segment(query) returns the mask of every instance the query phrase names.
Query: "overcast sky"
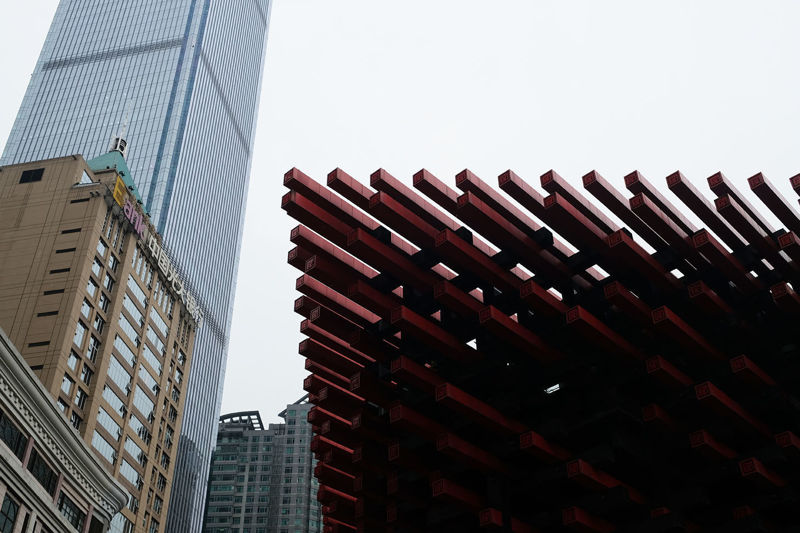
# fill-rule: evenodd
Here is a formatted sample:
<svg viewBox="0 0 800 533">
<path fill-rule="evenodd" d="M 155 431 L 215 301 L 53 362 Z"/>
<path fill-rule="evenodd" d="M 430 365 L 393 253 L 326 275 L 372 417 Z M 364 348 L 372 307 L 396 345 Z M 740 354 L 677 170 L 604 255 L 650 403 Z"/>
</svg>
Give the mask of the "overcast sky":
<svg viewBox="0 0 800 533">
<path fill-rule="evenodd" d="M 593 168 L 621 187 L 622 176 L 636 168 L 666 192 L 665 176 L 679 168 L 706 193 L 705 178 L 720 169 L 744 190 L 746 178 L 761 170 L 795 203 L 787 178 L 799 172 L 800 82 L 800 2 L 690 1 L 569 1 L 375 0 L 274 0 L 271 20 L 222 412 L 259 408 L 265 421 L 274 421 L 279 410 L 302 395 L 303 360 L 297 353 L 300 317 L 292 313 L 295 278 L 300 274 L 286 264 L 289 231 L 294 224 L 280 209 L 283 173 L 294 166 L 322 182 L 328 172 L 338 166 L 366 184 L 372 171 L 381 168 L 406 181 L 423 166 L 452 185 L 454 174 L 466 167 L 496 186 L 496 176 L 509 167 L 540 189 L 538 176 L 552 168 L 578 186 L 581 176 Z M 0 5 L 0 146 L 4 145 L 56 6 L 56 0 L 4 1 Z"/>
</svg>

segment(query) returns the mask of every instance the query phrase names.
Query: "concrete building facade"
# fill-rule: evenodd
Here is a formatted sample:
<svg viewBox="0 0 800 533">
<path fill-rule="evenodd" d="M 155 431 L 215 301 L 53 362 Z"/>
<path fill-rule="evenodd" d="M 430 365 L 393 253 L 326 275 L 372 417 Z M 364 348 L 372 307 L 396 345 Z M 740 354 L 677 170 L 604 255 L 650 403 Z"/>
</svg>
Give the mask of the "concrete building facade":
<svg viewBox="0 0 800 533">
<path fill-rule="evenodd" d="M 310 406 L 305 397 L 278 414 L 286 423 L 271 424 L 264 429 L 258 411 L 232 413 L 221 416 L 216 447 L 212 459 L 204 527 L 204 533 L 320 533 L 322 529 L 314 468 L 316 464 L 310 449 L 311 427 L 307 420 Z"/>
<path fill-rule="evenodd" d="M 0 442 L 0 531 L 14 533 L 55 533 L 75 531 L 82 533 L 103 533 L 108 531 L 112 518 L 126 503 L 127 495 L 123 489 L 103 467 L 78 434 L 61 415 L 52 398 L 41 384 L 4 331 L 0 328 Z"/>
<path fill-rule="evenodd" d="M 163 248 L 163 242 L 139 207 L 139 196 L 121 152 L 110 152 L 87 163 L 80 155 L 0 167 L 0 324 L 65 416 L 128 493 L 127 507 L 111 521 L 113 533 L 163 532 L 174 473 L 195 333 L 202 316 L 182 274 Z"/>
</svg>

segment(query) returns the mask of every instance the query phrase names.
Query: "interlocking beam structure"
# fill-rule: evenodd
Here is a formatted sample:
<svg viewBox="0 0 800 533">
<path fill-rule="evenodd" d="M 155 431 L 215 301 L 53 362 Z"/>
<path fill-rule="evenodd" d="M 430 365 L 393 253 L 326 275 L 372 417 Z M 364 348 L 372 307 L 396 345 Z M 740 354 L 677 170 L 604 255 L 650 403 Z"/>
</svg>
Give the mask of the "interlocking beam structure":
<svg viewBox="0 0 800 533">
<path fill-rule="evenodd" d="M 288 262 L 300 271 L 295 311 L 302 316 L 300 352 L 310 373 L 303 385 L 315 407 L 309 412 L 325 532 L 482 531 L 785 531 L 796 525 L 795 510 L 800 501 L 800 350 L 796 332 L 800 299 L 793 286 L 800 282 L 800 213 L 761 172 L 747 180 L 752 193 L 785 228 L 775 227 L 721 172 L 708 178 L 712 202 L 680 171 L 669 175 L 663 192 L 637 171 L 624 177 L 627 196 L 594 170 L 581 177 L 585 193 L 551 170 L 540 177 L 542 191 L 510 170 L 499 175 L 496 189 L 467 169 L 455 175 L 455 189 L 424 169 L 413 175 L 413 188 L 381 169 L 372 174 L 367 185 L 337 168 L 327 176 L 327 187 L 294 168 L 286 173 L 282 207 L 301 224 L 291 231 Z M 789 181 L 800 195 L 800 174 Z M 696 228 L 689 211 L 705 226 Z"/>
</svg>

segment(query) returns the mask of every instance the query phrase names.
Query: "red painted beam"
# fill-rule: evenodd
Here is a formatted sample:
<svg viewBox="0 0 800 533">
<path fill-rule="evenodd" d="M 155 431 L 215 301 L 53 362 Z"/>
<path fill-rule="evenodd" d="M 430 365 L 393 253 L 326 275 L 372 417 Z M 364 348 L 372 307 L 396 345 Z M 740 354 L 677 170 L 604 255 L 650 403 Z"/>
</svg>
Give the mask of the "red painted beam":
<svg viewBox="0 0 800 533">
<path fill-rule="evenodd" d="M 746 294 L 752 293 L 762 287 L 761 283 L 750 274 L 733 255 L 723 248 L 721 244 L 706 230 L 701 230 L 692 236 L 692 241 L 694 245 L 714 266 L 735 283 L 738 289 Z"/>
<path fill-rule="evenodd" d="M 522 300 L 529 304 L 537 315 L 550 317 L 552 318 L 562 316 L 568 311 L 568 307 L 555 295 L 532 280 L 528 280 L 521 285 L 520 292 L 520 296 Z"/>
<path fill-rule="evenodd" d="M 732 459 L 739 454 L 724 444 L 714 439 L 709 432 L 703 429 L 693 432 L 689 437 L 691 448 L 695 450 L 712 460 L 727 460 Z"/>
<path fill-rule="evenodd" d="M 625 185 L 628 190 L 635 194 L 641 193 L 645 195 L 656 205 L 660 208 L 662 212 L 687 234 L 693 234 L 697 229 L 687 218 L 683 216 L 677 208 L 668 200 L 637 170 L 625 176 Z"/>
<path fill-rule="evenodd" d="M 566 313 L 566 324 L 602 350 L 620 357 L 625 361 L 640 361 L 644 359 L 644 355 L 641 350 L 629 342 L 598 319 L 589 312 L 580 306 L 575 306 Z"/>
<path fill-rule="evenodd" d="M 668 188 L 687 205 L 691 211 L 723 241 L 731 248 L 735 250 L 745 246 L 744 239 L 719 215 L 714 207 L 694 186 L 681 172 L 675 172 L 667 177 Z"/>
<path fill-rule="evenodd" d="M 528 431 L 520 435 L 520 449 L 542 461 L 551 464 L 562 462 L 567 460 L 571 457 L 571 453 L 555 444 L 551 443 L 540 435 L 532 431 Z"/>
<path fill-rule="evenodd" d="M 482 401 L 450 383 L 444 383 L 436 387 L 436 401 L 464 415 L 474 421 L 494 430 L 509 434 L 517 435 L 527 430 L 525 425 L 507 416 L 501 411 Z"/>
<path fill-rule="evenodd" d="M 483 472 L 492 472 L 509 473 L 509 468 L 494 455 L 480 448 L 450 432 L 437 435 L 436 444 L 436 450 Z"/>
<path fill-rule="evenodd" d="M 391 373 L 399 381 L 410 384 L 432 395 L 432 397 L 435 393 L 436 387 L 444 383 L 444 379 L 435 372 L 429 368 L 417 363 L 405 356 L 402 355 L 397 358 L 392 360 L 390 368 Z"/>
<path fill-rule="evenodd" d="M 652 326 L 651 308 L 631 292 L 621 283 L 617 281 L 613 281 L 604 286 L 604 297 L 630 318 L 642 326 L 647 327 Z"/>
<path fill-rule="evenodd" d="M 704 356 L 709 359 L 717 360 L 721 360 L 725 359 L 724 354 L 717 349 L 710 343 L 698 332 L 666 306 L 662 306 L 653 310 L 652 315 L 653 323 L 657 329 L 666 335 L 669 339 L 673 340 L 692 353 Z"/>
<path fill-rule="evenodd" d="M 484 501 L 478 494 L 450 480 L 443 477 L 432 479 L 431 488 L 433 498 L 444 500 L 477 512 L 484 507 Z"/>
<path fill-rule="evenodd" d="M 677 389 L 681 389 L 689 386 L 694 382 L 691 378 L 682 372 L 668 361 L 662 357 L 657 355 L 647 359 L 646 364 L 646 369 L 648 373 L 657 379 L 666 386 Z"/>
<path fill-rule="evenodd" d="M 777 191 L 764 174 L 759 172 L 748 179 L 748 183 L 751 189 L 782 223 L 790 230 L 796 233 L 800 233 L 800 215 L 782 195 Z"/>
<path fill-rule="evenodd" d="M 597 517 L 591 515 L 581 508 L 573 506 L 562 509 L 562 524 L 571 530 L 583 533 L 613 533 L 617 528 L 612 523 Z"/>
<path fill-rule="evenodd" d="M 742 476 L 755 481 L 777 487 L 783 487 L 787 485 L 786 481 L 778 475 L 767 468 L 756 458 L 750 457 L 739 462 L 739 469 Z"/>
<path fill-rule="evenodd" d="M 416 338 L 434 348 L 444 356 L 456 360 L 473 361 L 481 358 L 481 354 L 476 350 L 460 340 L 454 335 L 432 322 L 404 306 L 400 306 L 392 311 L 391 318 L 391 323 L 409 335 Z"/>
<path fill-rule="evenodd" d="M 535 334 L 517 322 L 513 320 L 494 306 L 488 306 L 481 309 L 479 313 L 479 323 L 499 338 L 523 351 L 523 353 L 542 363 L 548 363 L 562 359 L 564 356 L 546 344 Z"/>
<path fill-rule="evenodd" d="M 709 186 L 717 197 L 728 195 L 734 198 L 751 219 L 757 223 L 766 234 L 772 234 L 774 231 L 770 224 L 763 220 L 758 216 L 757 212 L 749 202 L 728 180 L 721 172 L 718 172 L 707 179 Z"/>
<path fill-rule="evenodd" d="M 576 189 L 569 184 L 566 180 L 554 171 L 551 170 L 540 176 L 541 187 L 551 194 L 558 194 L 594 224 L 606 235 L 620 229 L 618 226 L 599 210 L 593 207 L 591 203 Z"/>
<path fill-rule="evenodd" d="M 800 296 L 793 290 L 789 284 L 785 282 L 781 282 L 771 287 L 770 292 L 775 303 L 779 308 L 787 312 L 795 314 L 800 313 Z"/>
<path fill-rule="evenodd" d="M 698 306 L 700 310 L 712 316 L 728 315 L 734 313 L 733 309 L 711 289 L 702 281 L 696 281 L 688 286 L 687 290 L 692 305 Z"/>
<path fill-rule="evenodd" d="M 363 210 L 367 210 L 369 203 L 369 198 L 374 192 L 368 187 L 359 182 L 354 178 L 339 168 L 338 167 L 327 175 L 327 186 L 337 192 Z"/>
<path fill-rule="evenodd" d="M 776 386 L 775 382 L 772 378 L 750 359 L 743 355 L 730 359 L 730 366 L 733 373 L 740 378 L 755 386 Z"/>
<path fill-rule="evenodd" d="M 697 400 L 706 405 L 719 414 L 735 420 L 765 436 L 771 439 L 772 433 L 766 425 L 751 415 L 725 393 L 710 382 L 707 381 L 695 386 L 695 392 Z"/>
</svg>

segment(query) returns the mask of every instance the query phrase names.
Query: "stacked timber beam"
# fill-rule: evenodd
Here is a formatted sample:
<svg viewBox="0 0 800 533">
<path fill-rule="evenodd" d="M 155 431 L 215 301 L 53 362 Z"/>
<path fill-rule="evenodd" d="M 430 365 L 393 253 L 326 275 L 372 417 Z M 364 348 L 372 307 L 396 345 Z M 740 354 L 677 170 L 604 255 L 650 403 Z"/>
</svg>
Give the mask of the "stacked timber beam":
<svg viewBox="0 0 800 533">
<path fill-rule="evenodd" d="M 303 316 L 300 350 L 311 373 L 303 384 L 314 406 L 309 415 L 326 532 L 377 531 L 579 531 L 583 532 L 788 531 L 796 525 L 800 477 L 800 404 L 795 393 L 800 376 L 797 324 L 800 308 L 800 216 L 795 208 L 761 173 L 749 179 L 750 189 L 784 227 L 775 228 L 720 172 L 707 180 L 716 199 L 711 203 L 679 172 L 666 177 L 669 193 L 660 191 L 637 171 L 624 178 L 630 198 L 594 171 L 583 177 L 584 193 L 551 170 L 540 178 L 546 196 L 511 171 L 499 175 L 499 191 L 466 170 L 456 175 L 455 190 L 425 170 L 414 175 L 413 189 L 380 169 L 366 186 L 337 168 L 324 186 L 294 168 L 286 174 L 282 207 L 301 224 L 291 231 L 289 263 L 301 270 L 295 311 Z M 679 199 L 703 224 L 699 228 L 675 205 Z M 790 180 L 800 192 L 800 176 Z"/>
</svg>

